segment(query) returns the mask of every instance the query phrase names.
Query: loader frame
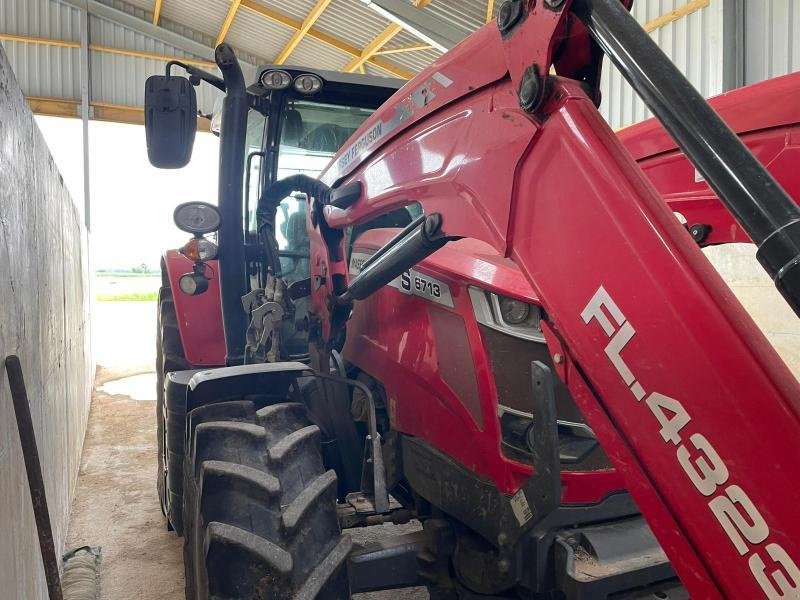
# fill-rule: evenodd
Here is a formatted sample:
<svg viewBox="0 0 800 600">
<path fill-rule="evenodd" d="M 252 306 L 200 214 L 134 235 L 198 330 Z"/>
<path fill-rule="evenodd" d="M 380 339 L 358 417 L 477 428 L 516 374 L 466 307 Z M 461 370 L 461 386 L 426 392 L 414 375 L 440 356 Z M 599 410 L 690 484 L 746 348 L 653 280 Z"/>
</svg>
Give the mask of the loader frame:
<svg viewBox="0 0 800 600">
<path fill-rule="evenodd" d="M 788 302 L 797 310 L 798 208 L 660 51 L 616 0 L 513 1 L 497 27 L 485 27 L 426 71 L 365 124 L 322 177 L 331 186 L 361 182 L 363 197 L 348 207 L 316 204 L 317 218 L 336 230 L 359 223 L 413 201 L 438 218 L 445 236 L 483 240 L 517 264 L 540 299 L 547 318 L 543 328 L 558 376 L 566 383 L 693 598 L 794 597 L 799 589 L 797 491 L 780 487 L 800 450 L 800 386 L 597 112 L 600 46 L 618 65 L 759 248 L 759 258 Z M 316 231 L 311 237 L 312 265 L 324 265 L 327 278 L 312 293 L 312 311 L 322 317 L 317 346 L 324 353 L 338 337 L 348 293 L 335 283 L 349 279 L 342 239 Z M 470 438 L 445 426 L 425 439 L 435 447 L 469 448 Z M 388 252 L 370 265 L 376 278 L 391 279 L 408 267 Z M 498 487 L 509 496 L 522 487 L 522 481 L 498 481 Z M 547 76 L 552 64 L 560 76 Z"/>
</svg>

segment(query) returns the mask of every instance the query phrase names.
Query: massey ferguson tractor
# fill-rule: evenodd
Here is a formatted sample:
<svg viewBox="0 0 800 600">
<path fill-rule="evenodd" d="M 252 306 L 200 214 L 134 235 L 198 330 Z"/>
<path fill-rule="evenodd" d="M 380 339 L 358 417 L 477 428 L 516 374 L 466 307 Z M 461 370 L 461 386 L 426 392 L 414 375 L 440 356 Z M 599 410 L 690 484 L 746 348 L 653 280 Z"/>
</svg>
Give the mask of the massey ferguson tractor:
<svg viewBox="0 0 800 600">
<path fill-rule="evenodd" d="M 170 526 L 185 538 L 186 598 L 342 598 L 374 590 L 426 585 L 432 598 L 602 599 L 607 598 L 800 599 L 800 488 L 795 482 L 800 454 L 800 386 L 702 253 L 701 246 L 740 241 L 756 243 L 759 260 L 791 307 L 800 314 L 800 219 L 798 179 L 798 77 L 786 77 L 714 99 L 729 127 L 689 84 L 617 0 L 509 0 L 497 17 L 408 83 L 306 69 L 263 66 L 249 88 L 229 45 L 215 50 L 222 78 L 178 62 L 145 84 L 148 155 L 155 166 L 175 169 L 188 163 L 196 128 L 195 85 L 206 83 L 223 90 L 218 207 L 196 202 L 177 207 L 175 224 L 193 237 L 182 249 L 165 253 L 159 306 L 158 489 Z M 616 65 L 658 118 L 616 136 L 598 113 L 600 72 L 604 54 Z M 416 519 L 423 528 L 367 545 L 353 544 L 346 529 Z"/>
</svg>

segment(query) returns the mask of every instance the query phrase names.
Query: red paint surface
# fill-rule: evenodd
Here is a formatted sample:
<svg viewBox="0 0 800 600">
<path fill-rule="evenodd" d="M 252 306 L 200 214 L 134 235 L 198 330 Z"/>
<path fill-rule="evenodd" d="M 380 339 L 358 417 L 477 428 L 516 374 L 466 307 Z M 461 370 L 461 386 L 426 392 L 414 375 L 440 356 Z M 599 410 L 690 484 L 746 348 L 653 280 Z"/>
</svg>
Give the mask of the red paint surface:
<svg viewBox="0 0 800 600">
<path fill-rule="evenodd" d="M 182 275 L 192 272 L 193 262 L 175 250 L 171 250 L 166 253 L 164 258 L 172 290 L 180 334 L 186 358 L 193 366 L 217 366 L 224 365 L 226 352 L 222 319 L 220 293 L 217 265 L 217 261 L 208 261 L 205 275 L 209 278 L 209 287 L 205 293 L 197 296 L 189 296 L 180 291 L 179 280 Z"/>
<path fill-rule="evenodd" d="M 800 198 L 800 179 L 797 175 L 797 167 L 800 163 L 800 104 L 797 100 L 800 87 L 800 72 L 750 86 L 715 97 L 709 102 L 731 128 L 793 198 Z M 700 223 L 709 225 L 713 228 L 703 245 L 736 242 L 751 242 L 750 238 L 725 208 L 704 180 L 699 180 L 695 169 L 657 120 L 651 119 L 618 132 L 619 138 L 672 209 L 685 217 L 689 226 Z"/>
<path fill-rule="evenodd" d="M 327 211 L 329 224 L 341 226 L 364 221 L 393 206 L 416 201 L 429 213 L 442 213 L 446 233 L 483 241 L 516 263 L 549 317 L 548 337 L 568 355 L 563 373 L 571 390 L 693 597 L 765 597 L 746 562 L 755 554 L 765 558 L 765 544 L 778 543 L 797 561 L 800 522 L 797 518 L 798 492 L 789 482 L 800 453 L 800 387 L 653 186 L 574 81 L 554 80 L 547 120 L 538 121 L 517 109 L 514 83 L 507 78 L 430 107 L 406 124 L 403 136 L 388 139 L 352 173 L 366 188 L 366 196 L 347 211 Z M 426 304 L 383 290 L 357 308 L 348 334 L 359 338 L 346 351 L 391 389 L 402 390 L 410 406 L 397 408 L 399 427 L 429 441 L 478 473 L 487 473 L 506 492 L 520 482 L 513 466 L 499 462 L 494 420 L 488 419 L 482 433 L 438 380 Z M 644 401 L 638 403 L 604 351 L 609 340 L 596 322 L 584 323 L 580 314 L 602 284 L 637 332 L 621 353 L 624 361 L 648 394 L 657 392 L 679 400 L 692 418 L 681 432 L 681 445 L 698 432 L 710 440 L 730 471 L 727 480 L 707 498 L 697 490 L 676 458 L 677 446 L 661 439 L 660 426 Z M 732 484 L 741 485 L 769 525 L 769 536 L 739 554 L 708 506 Z M 499 41 L 484 30 L 431 68 L 449 76 L 455 56 L 463 67 L 498 50 Z M 491 410 L 491 385 L 485 356 L 473 354 L 487 413 Z M 471 311 L 457 278 L 451 278 L 457 312 Z M 601 490 L 605 482 L 594 480 L 582 491 Z M 541 42 L 531 36 L 527 41 L 532 49 Z M 475 257 L 463 257 L 466 272 Z M 420 270 L 433 269 L 426 261 Z"/>
<path fill-rule="evenodd" d="M 326 173 L 328 183 L 344 177 L 363 182 L 366 195 L 347 211 L 326 208 L 327 223 L 337 228 L 366 221 L 393 207 L 419 201 L 428 213 L 441 212 L 447 234 L 469 238 L 437 253 L 418 268 L 450 283 L 456 310 L 464 319 L 477 375 L 484 421 L 483 431 L 438 375 L 436 342 L 431 335 L 430 310 L 444 310 L 386 288 L 356 307 L 348 332 L 347 357 L 385 383 L 390 398 L 402 392 L 404 403 L 395 403 L 397 427 L 429 442 L 512 493 L 531 471 L 501 457 L 492 380 L 466 290 L 469 283 L 540 302 L 549 317 L 545 328 L 551 352 L 557 348 L 567 357 L 559 371 L 619 472 L 564 475 L 564 501 L 595 501 L 619 485 L 621 475 L 693 598 L 764 598 L 747 564 L 749 556 L 765 557 L 766 544 L 779 543 L 796 562 L 800 556 L 800 494 L 793 482 L 800 450 L 800 386 L 671 212 L 678 209 L 689 221 L 713 224 L 711 243 L 746 239 L 704 184 L 694 184 L 694 171 L 652 122 L 620 135 L 642 170 L 575 83 L 555 79 L 546 120 L 539 121 L 519 110 L 505 51 L 513 53 L 512 75 L 519 77 L 518 53 L 527 47 L 530 56 L 549 56 L 551 42 L 532 35 L 557 25 L 531 17 L 510 51 L 492 27 L 483 28 L 415 79 L 360 130 L 389 118 L 414 90 L 440 71 L 455 82 L 367 152 L 360 163 Z M 697 491 L 676 459 L 677 447 L 661 439 L 660 426 L 644 401 L 638 403 L 604 351 L 609 340 L 596 322 L 584 323 L 581 313 L 602 284 L 637 332 L 620 355 L 648 394 L 655 391 L 679 400 L 692 417 L 681 433 L 682 444 L 694 433 L 703 433 L 728 466 L 729 479 L 708 498 Z M 796 93 L 789 102 L 773 101 L 766 94 L 785 95 L 798 80 L 785 78 L 775 85 L 730 94 L 716 102 L 754 151 L 796 198 Z M 770 528 L 768 537 L 738 553 L 708 506 L 732 483 L 744 488 Z M 224 356 L 217 294 L 209 290 L 202 305 L 176 300 L 185 345 L 206 344 L 204 361 Z M 328 280 L 313 294 L 312 305 L 323 318 L 331 273 L 346 274 L 347 265 L 330 257 L 317 232 L 312 232 L 312 275 L 325 271 Z M 360 242 L 376 247 L 386 238 L 373 231 Z M 758 102 L 760 110 L 740 109 L 738 103 Z"/>
</svg>

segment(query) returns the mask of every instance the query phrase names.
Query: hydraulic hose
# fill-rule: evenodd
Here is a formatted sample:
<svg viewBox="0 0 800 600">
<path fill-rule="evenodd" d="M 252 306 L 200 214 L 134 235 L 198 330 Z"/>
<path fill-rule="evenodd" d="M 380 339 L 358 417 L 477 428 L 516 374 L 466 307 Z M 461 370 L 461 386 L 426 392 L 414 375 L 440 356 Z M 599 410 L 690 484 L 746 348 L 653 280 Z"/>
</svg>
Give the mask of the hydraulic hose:
<svg viewBox="0 0 800 600">
<path fill-rule="evenodd" d="M 343 305 L 355 300 L 363 300 L 442 247 L 451 239 L 444 235 L 441 230 L 442 220 L 440 214 L 432 214 L 412 229 L 406 228 L 383 248 L 379 250 L 380 256 L 370 262 L 350 283 L 345 293 L 337 298 L 337 303 Z"/>
<path fill-rule="evenodd" d="M 642 28 L 618 0 L 575 0 L 572 9 L 607 55 L 691 160 L 724 204 L 759 247 L 757 258 L 773 279 L 778 289 L 800 317 L 800 208 L 789 196 Z"/>
<path fill-rule="evenodd" d="M 258 201 L 256 212 L 258 236 L 264 244 L 267 257 L 267 263 L 272 269 L 275 274 L 280 272 L 278 245 L 275 235 L 277 209 L 283 199 L 293 192 L 298 191 L 304 193 L 323 205 L 329 202 L 331 192 L 330 188 L 319 180 L 303 174 L 297 174 L 275 182 L 264 189 Z"/>
</svg>

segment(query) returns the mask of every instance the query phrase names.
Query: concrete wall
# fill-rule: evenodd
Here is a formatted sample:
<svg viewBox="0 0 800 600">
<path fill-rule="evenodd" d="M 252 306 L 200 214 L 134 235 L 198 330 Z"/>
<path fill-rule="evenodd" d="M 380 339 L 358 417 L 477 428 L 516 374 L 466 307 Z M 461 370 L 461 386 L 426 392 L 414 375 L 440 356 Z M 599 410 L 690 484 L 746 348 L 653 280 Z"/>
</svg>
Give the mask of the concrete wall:
<svg viewBox="0 0 800 600">
<path fill-rule="evenodd" d="M 800 320 L 789 307 L 755 257 L 756 247 L 752 244 L 728 244 L 704 249 L 705 254 L 762 331 L 778 353 L 797 378 L 800 379 Z"/>
<path fill-rule="evenodd" d="M 63 549 L 72 495 L 77 474 L 90 401 L 92 374 L 89 339 L 87 240 L 78 209 L 69 194 L 18 87 L 4 52 L 0 47 L 0 359 L 10 354 L 19 354 L 24 369 L 43 469 L 57 549 Z M 0 597 L 29 600 L 44 599 L 47 595 L 25 473 L 5 371 L 0 365 Z"/>
</svg>

